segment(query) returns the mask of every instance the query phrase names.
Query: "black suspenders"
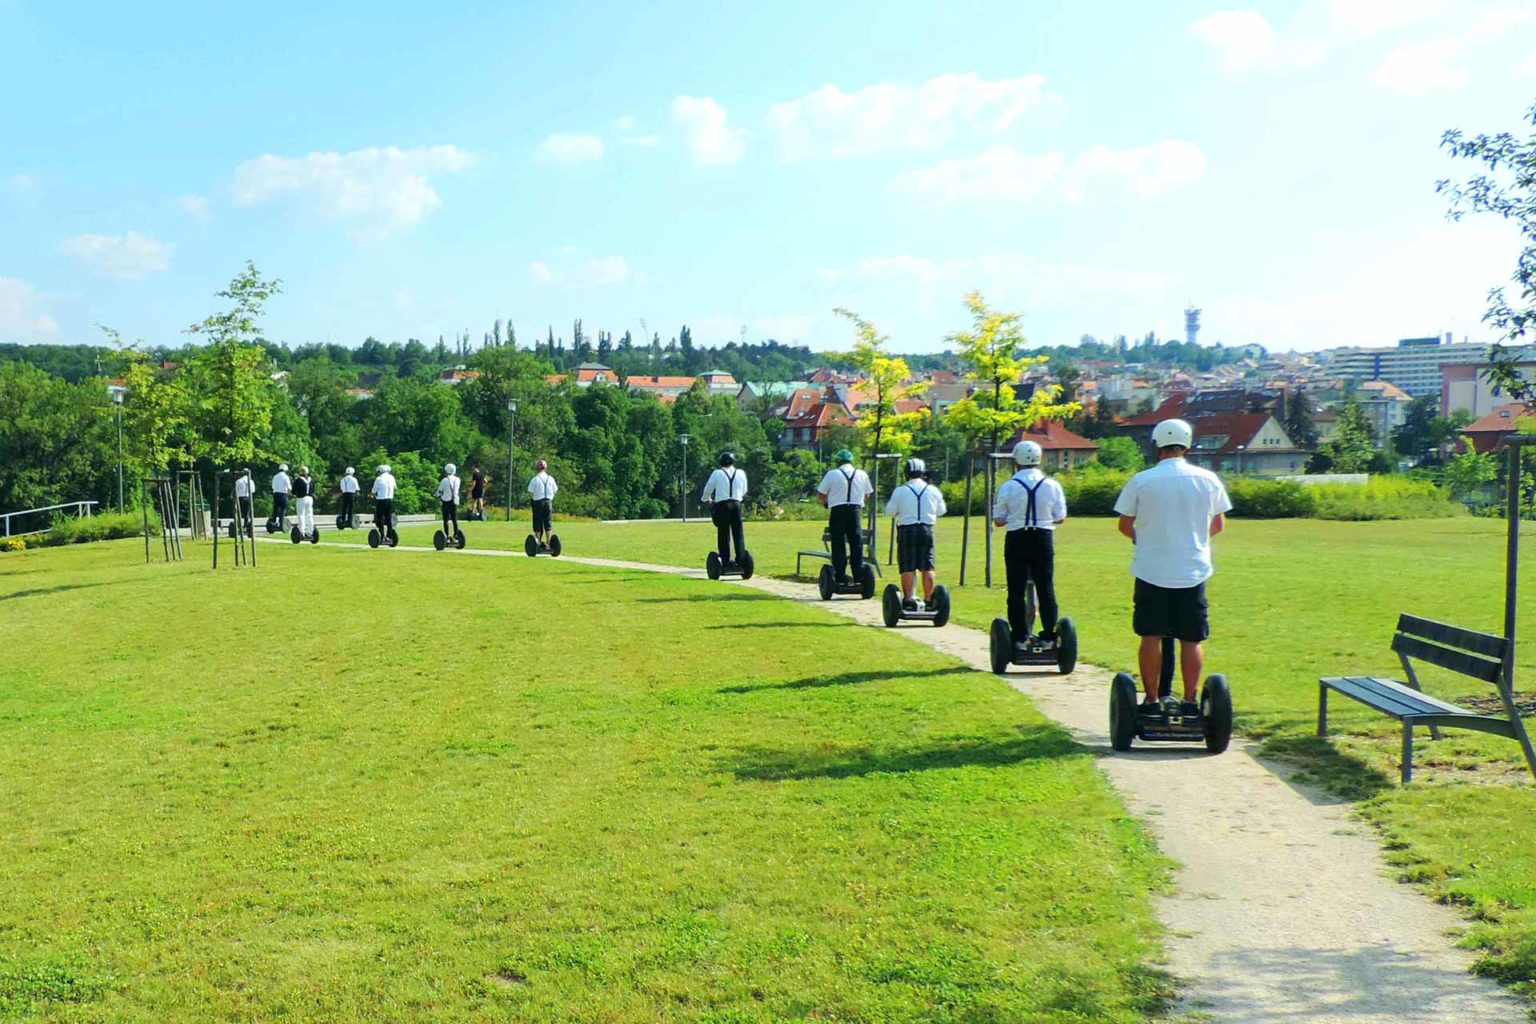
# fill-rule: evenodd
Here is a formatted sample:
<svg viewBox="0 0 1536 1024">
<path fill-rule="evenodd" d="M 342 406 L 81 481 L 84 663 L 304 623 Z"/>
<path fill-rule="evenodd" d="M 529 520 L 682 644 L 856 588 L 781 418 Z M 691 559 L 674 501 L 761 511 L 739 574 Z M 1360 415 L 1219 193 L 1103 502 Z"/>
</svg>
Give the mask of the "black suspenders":
<svg viewBox="0 0 1536 1024">
<path fill-rule="evenodd" d="M 722 474 L 727 480 L 727 497 L 723 500 L 736 500 L 734 493 L 734 479 L 737 472 L 733 469 L 729 471 L 722 470 Z"/>
<path fill-rule="evenodd" d="M 845 500 L 842 504 L 849 505 L 856 504 L 851 501 L 852 492 L 852 488 L 858 472 L 856 469 L 851 473 L 844 473 L 839 467 L 839 473 L 845 480 Z"/>
<path fill-rule="evenodd" d="M 1035 482 L 1033 488 L 1016 477 L 1014 478 L 1027 493 L 1027 501 L 1024 522 L 1024 528 L 1038 528 L 1037 494 L 1047 478 L 1042 475 L 1041 479 Z"/>
<path fill-rule="evenodd" d="M 916 500 L 917 514 L 917 521 L 916 525 L 922 525 L 922 497 L 930 487 L 926 483 L 920 491 L 909 481 L 905 485 L 914 495 Z"/>
</svg>

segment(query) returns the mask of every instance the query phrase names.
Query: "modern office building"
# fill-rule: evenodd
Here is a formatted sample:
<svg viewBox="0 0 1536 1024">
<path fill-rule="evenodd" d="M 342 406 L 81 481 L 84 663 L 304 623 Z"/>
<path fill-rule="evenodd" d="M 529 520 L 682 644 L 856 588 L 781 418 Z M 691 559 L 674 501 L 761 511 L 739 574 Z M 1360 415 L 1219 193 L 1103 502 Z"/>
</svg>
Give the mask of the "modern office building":
<svg viewBox="0 0 1536 1024">
<path fill-rule="evenodd" d="M 1490 346 L 1483 344 L 1452 344 L 1448 333 L 1445 338 L 1435 337 L 1403 339 L 1394 347 L 1338 349 L 1332 353 L 1328 368 L 1334 374 L 1356 382 L 1382 380 L 1392 383 L 1412 397 L 1441 394 L 1442 382 L 1441 366 L 1457 364 L 1477 364 L 1487 362 Z"/>
</svg>

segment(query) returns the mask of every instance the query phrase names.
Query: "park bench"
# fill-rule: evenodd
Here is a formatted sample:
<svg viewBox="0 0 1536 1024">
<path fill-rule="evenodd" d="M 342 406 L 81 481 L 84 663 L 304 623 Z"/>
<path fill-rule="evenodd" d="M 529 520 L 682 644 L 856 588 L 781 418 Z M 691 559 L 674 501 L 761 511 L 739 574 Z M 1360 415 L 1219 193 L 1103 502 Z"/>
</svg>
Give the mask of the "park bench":
<svg viewBox="0 0 1536 1024">
<path fill-rule="evenodd" d="M 809 557 L 830 561 L 831 557 L 830 545 L 831 539 L 829 529 L 824 529 L 822 535 L 823 550 L 801 550 L 797 552 L 796 575 L 802 576 L 802 558 Z M 874 550 L 874 530 L 865 528 L 859 531 L 865 560 L 875 565 L 877 575 L 883 575 Z"/>
<path fill-rule="evenodd" d="M 1428 727 L 1434 739 L 1439 739 L 1439 727 L 1465 728 L 1518 740 L 1529 762 L 1532 748 L 1506 674 L 1508 639 L 1404 614 L 1400 615 L 1390 648 L 1398 655 L 1407 681 L 1367 676 L 1324 677 L 1320 679 L 1317 736 L 1328 735 L 1328 696 L 1330 689 L 1402 722 L 1401 782 L 1411 782 L 1415 727 Z M 1506 717 L 1488 716 L 1423 693 L 1414 665 L 1415 659 L 1495 686 L 1507 711 Z"/>
</svg>

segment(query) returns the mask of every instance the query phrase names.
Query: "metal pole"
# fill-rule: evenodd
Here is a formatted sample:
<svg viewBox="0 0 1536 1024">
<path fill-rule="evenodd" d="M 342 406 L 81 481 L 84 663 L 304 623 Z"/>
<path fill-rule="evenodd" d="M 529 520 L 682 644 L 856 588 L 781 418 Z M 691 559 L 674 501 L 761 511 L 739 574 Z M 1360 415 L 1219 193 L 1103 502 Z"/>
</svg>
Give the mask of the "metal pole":
<svg viewBox="0 0 1536 1024">
<path fill-rule="evenodd" d="M 116 405 L 117 421 L 118 449 L 117 483 L 119 512 L 121 515 L 124 511 L 124 487 L 123 478 L 124 474 L 123 453 L 122 408 L 120 400 Z"/>
<path fill-rule="evenodd" d="M 1504 658 L 1501 695 L 1519 738 L 1524 756 L 1532 773 L 1536 776 L 1536 751 L 1533 747 L 1528 733 L 1521 727 L 1520 713 L 1514 699 L 1514 680 L 1516 613 L 1520 520 L 1521 450 L 1524 443 L 1536 440 L 1536 436 L 1523 435 L 1512 438 L 1507 442 L 1510 453 L 1508 490 L 1506 575 L 1504 624 L 1506 643 Z"/>
<path fill-rule="evenodd" d="M 508 466 L 506 522 L 510 523 L 513 500 L 513 471 L 515 428 L 515 410 L 508 409 L 509 423 L 509 461 Z"/>
<path fill-rule="evenodd" d="M 682 522 L 687 523 L 686 499 L 688 491 L 686 464 L 687 441 L 679 439 L 682 450 L 682 466 L 680 480 L 680 499 Z"/>
<path fill-rule="evenodd" d="M 219 531 L 218 527 L 219 507 L 221 494 L 220 481 L 217 471 L 215 471 L 215 484 L 213 500 L 213 552 L 212 567 L 216 570 L 218 566 L 219 540 Z"/>
</svg>

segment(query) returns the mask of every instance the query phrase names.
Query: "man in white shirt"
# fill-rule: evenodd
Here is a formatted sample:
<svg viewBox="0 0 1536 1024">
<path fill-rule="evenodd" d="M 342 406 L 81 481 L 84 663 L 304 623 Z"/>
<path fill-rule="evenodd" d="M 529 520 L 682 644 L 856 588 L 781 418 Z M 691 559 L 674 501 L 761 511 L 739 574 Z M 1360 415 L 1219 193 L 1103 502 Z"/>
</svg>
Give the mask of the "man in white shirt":
<svg viewBox="0 0 1536 1024">
<path fill-rule="evenodd" d="M 248 536 L 254 536 L 254 515 L 253 510 L 254 482 L 250 468 L 245 468 L 235 482 L 235 489 L 238 509 L 237 518 L 241 528 L 245 530 Z"/>
<path fill-rule="evenodd" d="M 1152 437 L 1160 459 L 1156 467 L 1138 473 L 1126 484 L 1116 503 L 1120 531 L 1136 545 L 1131 569 L 1135 579 L 1133 625 L 1140 639 L 1139 663 L 1148 707 L 1158 704 L 1163 638 L 1170 635 L 1180 640 L 1180 660 L 1184 697 L 1181 715 L 1198 715 L 1198 685 L 1203 666 L 1203 641 L 1210 635 L 1205 584 L 1214 571 L 1210 549 L 1211 538 L 1222 531 L 1232 506 L 1221 480 L 1213 473 L 1188 462 L 1185 456 L 1193 441 L 1193 428 L 1184 420 L 1166 420 L 1155 426 Z"/>
<path fill-rule="evenodd" d="M 288 472 L 288 465 L 284 463 L 279 466 L 278 471 L 272 480 L 271 485 L 273 496 L 273 517 L 277 524 L 279 530 L 283 528 L 288 504 L 291 482 Z"/>
<path fill-rule="evenodd" d="M 547 461 L 540 458 L 536 464 L 536 473 L 530 480 L 527 488 L 531 501 L 533 533 L 537 542 L 545 547 L 549 546 L 552 533 L 552 502 L 559 489 L 558 484 L 548 472 Z"/>
<path fill-rule="evenodd" d="M 948 512 L 940 488 L 931 485 L 925 480 L 926 468 L 922 459 L 912 458 L 907 461 L 905 469 L 906 482 L 894 489 L 886 508 L 887 514 L 896 525 L 898 559 L 903 591 L 903 607 L 908 611 L 920 610 L 914 592 L 915 575 L 921 572 L 925 606 L 931 602 L 935 583 L 934 530 L 937 519 Z"/>
<path fill-rule="evenodd" d="M 1041 644 L 1047 648 L 1054 644 L 1059 609 L 1054 588 L 1054 532 L 1068 516 L 1065 496 L 1060 484 L 1040 471 L 1043 452 L 1038 442 L 1023 440 L 1012 451 L 1018 472 L 998 489 L 992 512 L 995 527 L 1006 527 L 1004 553 L 1007 583 L 1007 609 L 1010 629 L 1016 644 L 1029 638 L 1028 583 L 1034 581 L 1038 604 Z"/>
<path fill-rule="evenodd" d="M 313 511 L 314 491 L 315 485 L 308 466 L 301 466 L 298 477 L 293 481 L 292 488 L 297 510 L 298 526 L 302 537 L 309 538 L 316 532 Z"/>
<path fill-rule="evenodd" d="M 348 466 L 340 483 L 340 489 L 342 497 L 341 517 L 349 529 L 355 525 L 355 508 L 356 498 L 360 488 L 355 476 L 355 468 Z"/>
<path fill-rule="evenodd" d="M 828 529 L 831 547 L 831 562 L 838 585 L 848 585 L 850 556 L 853 580 L 861 578 L 863 571 L 863 550 L 861 522 L 864 501 L 873 489 L 866 473 L 853 465 L 853 453 L 846 447 L 836 453 L 837 466 L 826 473 L 818 487 L 818 501 L 829 510 Z"/>
<path fill-rule="evenodd" d="M 461 482 L 456 473 L 456 465 L 451 463 L 444 466 L 444 475 L 439 482 L 436 492 L 442 506 L 443 528 L 445 534 L 451 541 L 458 536 L 457 515 L 457 506 L 459 499 Z"/>
<path fill-rule="evenodd" d="M 393 522 L 393 504 L 397 485 L 389 465 L 380 465 L 377 470 L 377 475 L 370 492 L 375 502 L 375 522 L 381 536 L 387 536 Z"/>
<path fill-rule="evenodd" d="M 720 560 L 725 564 L 734 564 L 739 561 L 744 550 L 744 531 L 741 504 L 747 494 L 747 473 L 736 468 L 734 456 L 731 452 L 723 452 L 719 458 L 719 467 L 712 472 L 701 495 L 702 500 L 710 503 L 711 517 L 717 529 L 717 547 Z M 737 560 L 730 559 L 731 543 L 734 542 Z"/>
</svg>

